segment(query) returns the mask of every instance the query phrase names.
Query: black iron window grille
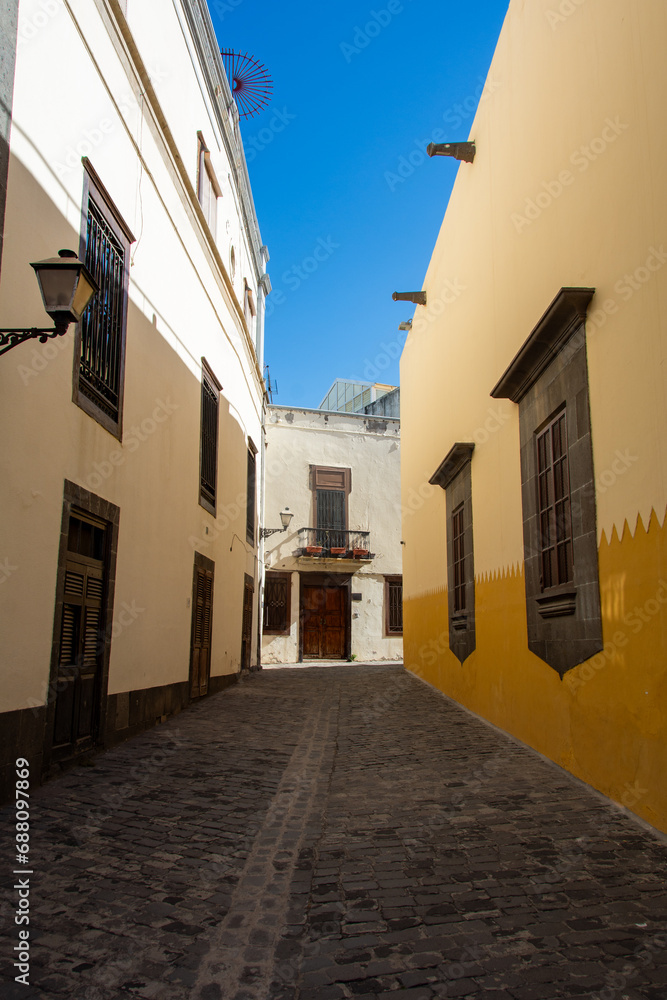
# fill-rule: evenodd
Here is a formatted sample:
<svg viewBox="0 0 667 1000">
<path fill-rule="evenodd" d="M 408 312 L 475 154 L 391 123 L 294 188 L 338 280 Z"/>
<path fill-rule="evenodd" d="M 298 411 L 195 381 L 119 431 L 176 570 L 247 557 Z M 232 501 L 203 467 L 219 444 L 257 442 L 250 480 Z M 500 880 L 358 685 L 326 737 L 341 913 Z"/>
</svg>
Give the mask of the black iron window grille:
<svg viewBox="0 0 667 1000">
<path fill-rule="evenodd" d="M 84 314 L 81 324 L 81 342 L 79 376 L 79 390 L 114 422 L 119 422 L 122 367 L 124 306 L 125 249 L 95 203 L 90 198 L 88 204 L 85 263 L 99 285 L 99 291 Z"/>
<path fill-rule="evenodd" d="M 570 509 L 570 494 L 567 450 L 566 413 L 564 408 L 536 438 L 537 452 L 542 590 L 573 581 L 572 536 Z"/>
<path fill-rule="evenodd" d="M 215 514 L 217 474 L 218 413 L 219 409 L 219 385 L 207 367 L 202 367 L 201 402 L 200 455 L 200 503 L 213 514 Z"/>
<path fill-rule="evenodd" d="M 402 578 L 388 578 L 386 582 L 387 586 L 386 593 L 387 610 L 386 627 L 388 634 L 403 634 L 403 605 Z"/>
<path fill-rule="evenodd" d="M 290 579 L 288 575 L 268 573 L 265 580 L 263 628 L 264 633 L 284 634 L 289 632 L 290 592 Z"/>
<path fill-rule="evenodd" d="M 465 564 L 465 543 L 464 506 L 462 502 L 454 511 L 452 515 L 452 536 L 454 583 L 454 613 L 466 611 L 466 587 Z"/>
</svg>

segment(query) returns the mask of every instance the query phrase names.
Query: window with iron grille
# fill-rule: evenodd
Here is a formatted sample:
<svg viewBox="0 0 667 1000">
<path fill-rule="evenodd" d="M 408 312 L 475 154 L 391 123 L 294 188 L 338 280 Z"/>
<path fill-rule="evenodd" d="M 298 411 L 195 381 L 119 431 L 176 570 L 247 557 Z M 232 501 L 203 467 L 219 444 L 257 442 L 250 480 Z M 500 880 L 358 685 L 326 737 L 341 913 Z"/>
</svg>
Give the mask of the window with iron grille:
<svg viewBox="0 0 667 1000">
<path fill-rule="evenodd" d="M 218 423 L 219 417 L 219 394 L 221 387 L 208 365 L 202 359 L 201 406 L 200 449 L 200 504 L 211 513 L 216 514 L 217 474 Z"/>
<path fill-rule="evenodd" d="M 385 619 L 386 633 L 389 635 L 403 635 L 403 598 L 402 577 L 398 576 L 385 578 Z"/>
<path fill-rule="evenodd" d="M 454 593 L 454 612 L 461 612 L 466 610 L 466 587 L 465 564 L 465 536 L 464 513 L 464 505 L 462 502 L 454 511 L 452 515 L 452 530 Z"/>
<path fill-rule="evenodd" d="M 99 290 L 84 313 L 77 331 L 77 342 L 74 391 L 74 401 L 116 436 L 121 437 L 129 263 L 129 249 L 133 238 L 99 179 L 88 162 L 84 159 L 85 173 L 84 204 L 85 231 L 82 235 L 80 255 L 99 285 Z"/>
<path fill-rule="evenodd" d="M 563 409 L 536 438 L 538 483 L 538 498 L 540 525 L 541 579 L 542 590 L 570 582 L 573 578 L 572 549 L 572 535 L 570 511 L 569 473 L 567 451 L 566 413 Z"/>
<path fill-rule="evenodd" d="M 247 455 L 247 523 L 246 527 L 247 541 L 254 545 L 255 541 L 256 488 L 256 459 L 253 444 L 248 450 Z"/>
<path fill-rule="evenodd" d="M 263 633 L 268 634 L 289 634 L 290 626 L 290 589 L 291 581 L 290 574 L 286 573 L 267 572 L 265 581 L 263 619 Z"/>
</svg>

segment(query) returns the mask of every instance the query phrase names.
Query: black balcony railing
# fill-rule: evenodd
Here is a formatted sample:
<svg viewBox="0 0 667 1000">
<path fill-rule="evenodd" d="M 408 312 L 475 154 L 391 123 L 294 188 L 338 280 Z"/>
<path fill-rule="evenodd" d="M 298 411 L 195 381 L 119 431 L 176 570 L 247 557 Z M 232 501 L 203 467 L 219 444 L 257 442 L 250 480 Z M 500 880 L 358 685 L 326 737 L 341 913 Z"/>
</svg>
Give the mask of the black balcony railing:
<svg viewBox="0 0 667 1000">
<path fill-rule="evenodd" d="M 301 555 L 314 557 L 325 558 L 369 559 L 374 555 L 370 551 L 370 531 L 312 528 L 302 528 L 299 532 L 299 547 Z"/>
</svg>

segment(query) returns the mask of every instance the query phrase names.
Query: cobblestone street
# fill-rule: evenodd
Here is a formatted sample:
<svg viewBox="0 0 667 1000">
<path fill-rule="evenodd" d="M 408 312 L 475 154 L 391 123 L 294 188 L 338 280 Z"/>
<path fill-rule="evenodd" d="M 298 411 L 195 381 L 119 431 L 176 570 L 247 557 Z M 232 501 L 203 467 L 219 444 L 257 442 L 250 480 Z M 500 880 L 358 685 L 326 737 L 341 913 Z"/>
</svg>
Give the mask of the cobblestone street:
<svg viewBox="0 0 667 1000">
<path fill-rule="evenodd" d="M 12 950 L 17 943 L 13 811 L 1 813 L 4 865 L 2 997 L 118 1000 L 136 997 L 169 1000 L 365 1000 L 453 998 L 536 1000 L 663 1000 L 667 993 L 667 848 L 664 843 L 555 766 L 455 706 L 395 665 L 266 669 L 158 727 L 43 786 L 31 796 L 30 986 L 14 983 Z"/>
</svg>

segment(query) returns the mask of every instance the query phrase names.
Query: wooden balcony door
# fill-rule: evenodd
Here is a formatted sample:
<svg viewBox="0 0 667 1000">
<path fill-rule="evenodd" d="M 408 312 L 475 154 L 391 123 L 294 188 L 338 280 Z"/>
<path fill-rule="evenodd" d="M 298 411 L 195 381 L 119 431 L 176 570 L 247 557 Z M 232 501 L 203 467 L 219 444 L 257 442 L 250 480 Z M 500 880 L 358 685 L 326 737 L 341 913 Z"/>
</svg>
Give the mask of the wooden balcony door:
<svg viewBox="0 0 667 1000">
<path fill-rule="evenodd" d="M 345 659 L 347 652 L 346 647 L 349 613 L 349 591 L 347 587 L 318 582 L 302 581 L 301 598 L 301 626 L 302 654 L 304 659 Z"/>
</svg>

